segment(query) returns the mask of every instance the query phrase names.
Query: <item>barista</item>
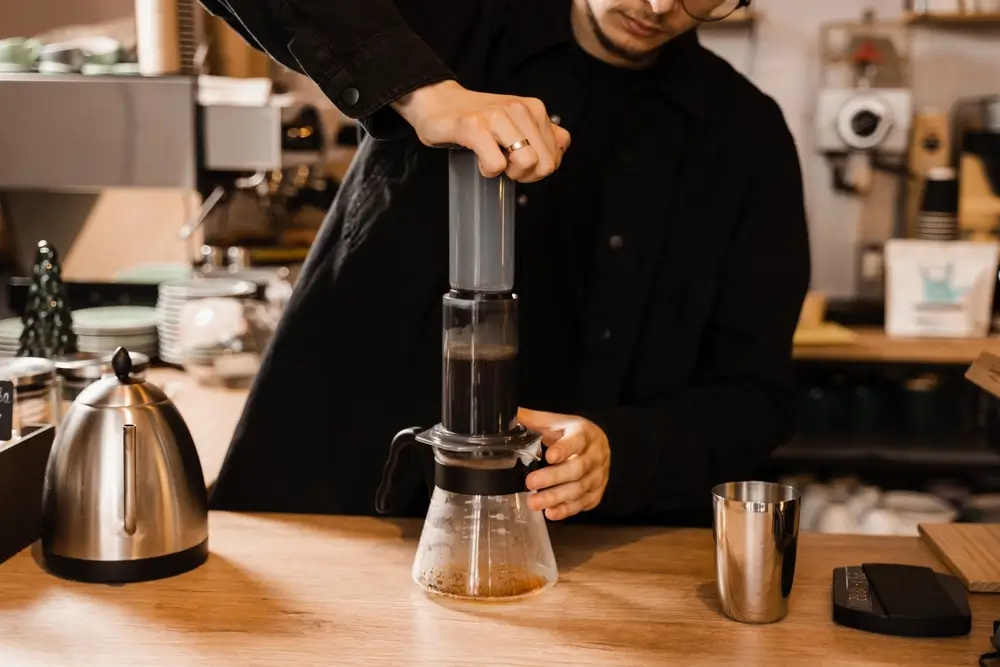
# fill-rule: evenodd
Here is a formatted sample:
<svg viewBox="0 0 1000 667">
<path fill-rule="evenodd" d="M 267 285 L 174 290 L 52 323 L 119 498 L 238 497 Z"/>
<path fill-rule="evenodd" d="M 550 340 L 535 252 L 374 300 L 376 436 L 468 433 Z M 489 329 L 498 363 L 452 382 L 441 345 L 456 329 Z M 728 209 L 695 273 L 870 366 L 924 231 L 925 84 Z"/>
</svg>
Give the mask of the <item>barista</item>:
<svg viewBox="0 0 1000 667">
<path fill-rule="evenodd" d="M 777 105 L 698 41 L 693 29 L 714 11 L 736 8 L 733 0 L 202 0 L 254 46 L 313 79 L 341 112 L 359 121 L 368 132 L 303 269 L 298 285 L 253 387 L 213 494 L 214 508 L 253 511 L 370 514 L 390 440 L 403 427 L 432 425 L 440 419 L 441 295 L 448 290 L 448 151 L 428 146 L 457 143 L 476 152 L 484 175 L 506 173 L 518 182 L 515 289 L 520 298 L 521 422 L 544 433 L 548 466 L 529 475 L 530 503 L 551 518 L 698 524 L 708 520 L 711 484 L 749 477 L 793 431 L 795 402 L 790 345 L 811 270 L 797 149 Z M 427 495 L 419 465 L 410 466 L 408 515 L 425 511 Z"/>
</svg>

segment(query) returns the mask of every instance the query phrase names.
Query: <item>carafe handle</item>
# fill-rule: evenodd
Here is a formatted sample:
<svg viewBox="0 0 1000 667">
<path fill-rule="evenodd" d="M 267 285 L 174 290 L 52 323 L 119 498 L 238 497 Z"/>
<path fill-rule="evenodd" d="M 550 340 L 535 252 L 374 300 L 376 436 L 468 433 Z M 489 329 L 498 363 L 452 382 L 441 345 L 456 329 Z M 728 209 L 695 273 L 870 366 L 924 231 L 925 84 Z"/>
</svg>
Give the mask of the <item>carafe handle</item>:
<svg viewBox="0 0 1000 667">
<path fill-rule="evenodd" d="M 416 435 L 423 429 L 419 427 L 412 427 L 401 431 L 394 437 L 390 446 L 388 457 L 384 466 L 381 481 L 376 494 L 376 511 L 383 515 L 392 513 L 396 509 L 393 503 L 393 487 L 402 453 L 409 445 L 417 445 Z"/>
<path fill-rule="evenodd" d="M 136 477 L 136 436 L 134 424 L 124 424 L 123 429 L 123 505 L 124 509 L 123 524 L 123 529 L 127 536 L 135 535 L 136 527 L 136 508 L 137 500 Z"/>
</svg>

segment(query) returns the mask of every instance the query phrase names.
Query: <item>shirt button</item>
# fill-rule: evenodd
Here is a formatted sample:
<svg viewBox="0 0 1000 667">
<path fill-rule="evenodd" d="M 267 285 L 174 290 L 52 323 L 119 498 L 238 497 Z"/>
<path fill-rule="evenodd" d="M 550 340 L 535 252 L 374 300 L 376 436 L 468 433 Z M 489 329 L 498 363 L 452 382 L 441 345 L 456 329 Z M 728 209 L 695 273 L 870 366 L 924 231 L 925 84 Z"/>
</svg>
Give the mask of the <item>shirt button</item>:
<svg viewBox="0 0 1000 667">
<path fill-rule="evenodd" d="M 618 235 L 612 235 L 609 240 L 609 245 L 612 250 L 619 250 L 624 246 L 624 241 L 622 237 Z"/>
<path fill-rule="evenodd" d="M 550 117 L 550 121 L 554 124 L 559 125 L 561 122 L 561 117 L 558 115 L 553 115 Z"/>
<path fill-rule="evenodd" d="M 524 194 L 522 194 L 517 197 L 517 204 L 522 207 L 526 206 L 528 202 L 528 196 Z"/>
<path fill-rule="evenodd" d="M 358 102 L 360 98 L 360 94 L 357 89 L 352 87 L 353 88 L 347 88 L 342 94 L 341 98 L 344 103 L 350 106 L 354 105 Z"/>
</svg>

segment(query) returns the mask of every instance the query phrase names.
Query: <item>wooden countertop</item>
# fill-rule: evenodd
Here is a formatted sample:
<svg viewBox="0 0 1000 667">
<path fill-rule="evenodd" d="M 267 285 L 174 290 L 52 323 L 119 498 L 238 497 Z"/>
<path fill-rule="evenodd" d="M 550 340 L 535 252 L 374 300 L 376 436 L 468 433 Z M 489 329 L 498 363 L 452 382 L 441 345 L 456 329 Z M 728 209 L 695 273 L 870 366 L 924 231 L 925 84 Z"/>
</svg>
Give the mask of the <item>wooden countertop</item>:
<svg viewBox="0 0 1000 667">
<path fill-rule="evenodd" d="M 794 356 L 797 360 L 816 361 L 877 362 L 890 363 L 971 364 L 984 349 L 1000 355 L 1000 337 L 993 337 L 974 339 L 917 339 L 889 338 L 882 328 L 852 328 L 858 337 L 854 343 L 831 345 L 804 345 L 795 347 Z"/>
<path fill-rule="evenodd" d="M 992 621 L 1000 618 L 1000 596 L 973 595 L 974 631 L 970 637 L 938 640 L 898 639 L 836 627 L 830 619 L 830 579 L 834 567 L 876 561 L 942 566 L 919 539 L 802 535 L 789 616 L 782 622 L 764 626 L 741 625 L 723 618 L 715 600 L 711 531 L 553 526 L 552 536 L 561 573 L 558 585 L 533 599 L 507 604 L 471 604 L 425 597 L 409 579 L 420 522 L 358 518 L 211 513 L 211 559 L 201 569 L 167 580 L 115 587 L 71 583 L 43 574 L 27 550 L 0 566 L 0 666 L 90 665 L 103 667 L 270 666 L 403 666 L 452 667 L 633 665 L 703 667 L 730 665 L 869 667 L 922 665 L 975 666 L 978 655 L 988 650 Z M 154 371 L 155 381 L 165 386 L 188 421 L 204 458 L 207 477 L 215 477 L 243 401 L 243 392 L 202 389 L 177 372 Z"/>
<path fill-rule="evenodd" d="M 741 625 L 721 617 L 715 597 L 710 530 L 553 528 L 552 533 L 562 577 L 554 588 L 524 602 L 496 604 L 454 602 L 425 596 L 409 580 L 419 523 L 359 518 L 213 514 L 211 518 L 211 559 L 202 569 L 168 580 L 114 587 L 68 583 L 45 575 L 25 552 L 0 567 L 0 664 L 21 667 L 68 665 L 143 667 L 290 665 L 323 667 L 351 665 L 453 667 L 630 665 L 704 667 L 727 665 L 866 667 L 897 665 L 973 666 L 988 646 L 992 620 L 1000 617 L 1000 596 L 973 595 L 974 631 L 970 637 L 938 640 L 901 639 L 868 634 L 836 626 L 830 621 L 830 571 L 838 566 L 872 560 L 937 565 L 929 550 L 917 539 L 803 535 L 789 614 L 781 623 L 762 626 Z"/>
</svg>

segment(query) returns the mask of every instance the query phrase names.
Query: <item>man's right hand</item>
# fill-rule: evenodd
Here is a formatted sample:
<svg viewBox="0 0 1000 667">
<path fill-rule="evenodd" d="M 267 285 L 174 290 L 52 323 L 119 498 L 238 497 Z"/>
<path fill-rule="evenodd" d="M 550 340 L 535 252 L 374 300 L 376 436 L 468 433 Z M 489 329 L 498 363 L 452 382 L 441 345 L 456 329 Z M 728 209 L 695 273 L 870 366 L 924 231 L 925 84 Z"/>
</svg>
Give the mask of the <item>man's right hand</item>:
<svg viewBox="0 0 1000 667">
<path fill-rule="evenodd" d="M 570 145 L 570 135 L 566 130 L 551 122 L 544 104 L 538 99 L 473 92 L 454 81 L 445 81 L 420 88 L 396 101 L 392 106 L 415 130 L 421 142 L 428 146 L 459 145 L 474 151 L 478 156 L 480 169 L 484 176 L 493 177 L 505 172 L 514 181 L 535 182 L 559 169 L 564 152 Z M 526 139 L 530 145 L 507 153 L 504 148 Z"/>
</svg>

